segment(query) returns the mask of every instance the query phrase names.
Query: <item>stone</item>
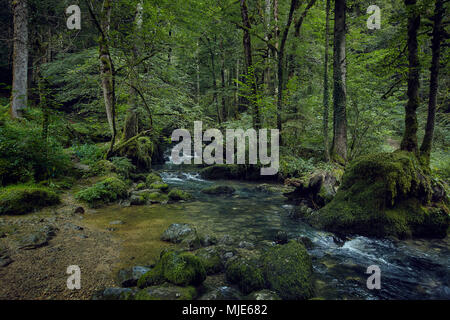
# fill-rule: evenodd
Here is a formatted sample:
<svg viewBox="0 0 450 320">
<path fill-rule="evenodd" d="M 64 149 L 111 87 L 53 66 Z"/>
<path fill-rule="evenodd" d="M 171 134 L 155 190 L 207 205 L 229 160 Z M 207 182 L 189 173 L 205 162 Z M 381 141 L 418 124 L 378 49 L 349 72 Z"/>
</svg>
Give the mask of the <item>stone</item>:
<svg viewBox="0 0 450 320">
<path fill-rule="evenodd" d="M 175 243 L 179 243 L 190 235 L 196 234 L 196 231 L 194 227 L 188 224 L 182 224 L 176 223 L 171 225 L 166 229 L 161 237 L 161 240 L 170 242 Z"/>
<path fill-rule="evenodd" d="M 209 292 L 208 292 L 200 297 L 199 300 L 242 300 L 242 296 L 240 292 L 237 290 L 231 287 L 227 286 L 224 286 L 217 288 Z"/>
<path fill-rule="evenodd" d="M 120 286 L 123 287 L 132 287 L 136 286 L 139 279 L 139 278 L 147 272 L 151 270 L 152 269 L 144 266 L 135 266 L 131 268 L 119 270 L 118 275 L 118 281 Z"/>
</svg>

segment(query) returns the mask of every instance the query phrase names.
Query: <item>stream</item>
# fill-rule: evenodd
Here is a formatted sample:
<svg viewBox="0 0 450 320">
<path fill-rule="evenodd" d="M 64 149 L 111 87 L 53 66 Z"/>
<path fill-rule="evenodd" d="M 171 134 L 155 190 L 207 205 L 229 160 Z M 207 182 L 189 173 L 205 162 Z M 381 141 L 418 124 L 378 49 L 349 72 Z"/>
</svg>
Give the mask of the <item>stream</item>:
<svg viewBox="0 0 450 320">
<path fill-rule="evenodd" d="M 273 240 L 278 231 L 285 231 L 290 239 L 306 235 L 315 245 L 308 251 L 312 258 L 315 277 L 315 284 L 318 298 L 330 299 L 450 299 L 450 242 L 448 238 L 440 240 L 417 240 L 397 241 L 356 236 L 345 242 L 336 240 L 332 233 L 317 230 L 302 222 L 289 217 L 289 213 L 293 206 L 288 203 L 281 193 L 268 193 L 256 189 L 259 183 L 224 180 L 209 181 L 202 179 L 197 170 L 166 164 L 157 169 L 168 185 L 190 192 L 194 197 L 191 201 L 173 204 L 131 207 L 125 208 L 118 206 L 100 210 L 103 214 L 102 223 L 119 217 L 126 222 L 123 228 L 128 228 L 131 259 L 141 256 L 148 261 L 158 256 L 161 246 L 168 245 L 159 240 L 160 235 L 172 223 L 178 222 L 191 223 L 201 232 L 214 235 L 219 239 L 224 235 L 229 235 L 236 240 L 252 242 L 257 248 Z M 370 265 L 377 265 L 381 271 L 381 289 L 368 290 L 366 282 L 370 274 L 365 273 Z M 229 185 L 237 190 L 232 196 L 203 194 L 201 190 L 214 184 Z M 141 252 L 132 252 L 137 242 L 142 247 Z M 139 261 L 129 260 L 131 264 Z M 140 230 L 145 230 L 139 237 Z"/>
</svg>

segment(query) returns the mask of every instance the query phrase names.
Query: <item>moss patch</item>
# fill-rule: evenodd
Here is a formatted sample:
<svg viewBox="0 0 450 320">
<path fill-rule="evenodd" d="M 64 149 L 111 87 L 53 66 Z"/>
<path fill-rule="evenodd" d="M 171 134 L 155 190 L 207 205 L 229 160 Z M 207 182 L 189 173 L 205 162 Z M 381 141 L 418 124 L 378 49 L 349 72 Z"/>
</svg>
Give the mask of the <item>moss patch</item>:
<svg viewBox="0 0 450 320">
<path fill-rule="evenodd" d="M 399 238 L 418 237 L 445 237 L 450 223 L 449 212 L 445 204 L 432 204 L 437 208 L 431 208 L 430 203 L 432 190 L 430 179 L 413 154 L 402 151 L 397 151 L 392 153 L 386 153 L 364 156 L 351 163 L 344 175 L 342 184 L 333 200 L 316 214 L 310 217 L 308 221 L 315 226 L 340 234 L 358 234 L 377 237 L 394 236 Z"/>
<path fill-rule="evenodd" d="M 170 250 L 165 252 L 154 268 L 145 274 L 139 279 L 138 284 L 140 288 L 150 285 L 155 284 L 164 280 L 176 285 L 184 286 L 201 284 L 206 278 L 206 272 L 201 260 L 192 254 L 187 252 L 179 252 Z"/>
<path fill-rule="evenodd" d="M 239 258 L 227 264 L 226 273 L 226 278 L 230 283 L 237 284 L 240 290 L 245 294 L 264 288 L 265 281 L 264 280 L 263 274 L 254 261 L 249 260 L 241 258 Z"/>
<path fill-rule="evenodd" d="M 177 189 L 172 189 L 168 194 L 169 199 L 173 201 L 188 200 L 192 197 L 190 193 Z"/>
<path fill-rule="evenodd" d="M 263 265 L 264 275 L 269 286 L 273 290 L 283 299 L 288 300 L 292 300 L 307 299 L 313 297 L 313 285 L 311 280 L 312 274 L 312 265 L 311 260 L 304 246 L 293 240 L 286 244 L 273 247 L 268 250 L 263 258 Z"/>
<path fill-rule="evenodd" d="M 21 185 L 13 185 L 1 189 L 0 194 L 0 214 L 26 214 L 34 209 L 56 204 L 60 202 L 59 196 L 54 192 L 47 188 L 39 186 Z"/>
<path fill-rule="evenodd" d="M 101 205 L 109 203 L 126 197 L 127 195 L 127 186 L 125 182 L 118 178 L 113 176 L 105 179 L 86 189 L 80 191 L 76 194 L 76 198 L 87 203 L 92 207 L 97 207 Z"/>
</svg>

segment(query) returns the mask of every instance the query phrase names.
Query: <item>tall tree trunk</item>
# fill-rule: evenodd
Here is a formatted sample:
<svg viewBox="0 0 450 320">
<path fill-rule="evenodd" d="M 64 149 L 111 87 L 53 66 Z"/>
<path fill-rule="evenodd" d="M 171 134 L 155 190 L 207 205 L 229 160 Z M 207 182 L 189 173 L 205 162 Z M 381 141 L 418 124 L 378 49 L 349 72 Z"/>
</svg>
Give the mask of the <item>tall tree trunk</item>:
<svg viewBox="0 0 450 320">
<path fill-rule="evenodd" d="M 329 47 L 329 39 L 328 35 L 329 31 L 329 18 L 330 4 L 330 0 L 326 0 L 326 16 L 325 39 L 325 45 L 324 68 L 324 84 L 323 103 L 324 107 L 323 116 L 323 127 L 324 145 L 325 155 L 326 161 L 330 161 L 329 147 L 328 134 L 328 127 L 329 105 L 329 97 L 328 74 L 328 65 L 329 55 L 328 51 Z"/>
<path fill-rule="evenodd" d="M 285 28 L 284 28 L 278 53 L 278 68 L 277 72 L 278 78 L 278 84 L 277 107 L 277 128 L 281 134 L 282 128 L 282 121 L 281 117 L 282 109 L 282 103 L 283 95 L 282 97 L 284 82 L 284 73 L 283 75 L 284 67 L 283 63 L 284 61 L 284 56 L 285 46 L 287 39 L 290 27 L 293 19 L 293 15 L 298 5 L 298 0 L 291 0 L 291 4 L 288 17 Z M 280 139 L 279 144 L 282 145 L 282 136 L 280 133 Z"/>
<path fill-rule="evenodd" d="M 279 19 L 278 4 L 278 0 L 273 0 L 274 21 L 274 35 L 275 49 L 273 53 L 275 61 L 278 61 L 279 37 Z M 278 72 L 274 72 L 274 82 L 276 83 L 274 86 L 274 93 L 277 97 L 278 95 Z"/>
<path fill-rule="evenodd" d="M 10 114 L 12 118 L 17 118 L 21 116 L 21 109 L 24 109 L 27 105 L 28 72 L 28 15 L 27 0 L 16 0 L 12 3 L 14 26 L 14 35 L 13 64 L 12 94 L 11 99 Z"/>
<path fill-rule="evenodd" d="M 347 129 L 346 106 L 346 0 L 335 0 L 334 20 L 335 20 L 334 30 L 333 67 L 333 84 L 334 88 L 333 93 L 333 108 L 334 112 L 333 121 L 333 140 L 330 155 L 331 159 L 341 164 L 345 164 L 347 160 Z"/>
<path fill-rule="evenodd" d="M 217 84 L 215 66 L 215 53 L 212 46 L 209 38 L 207 38 L 209 51 L 210 51 L 211 67 L 211 74 L 213 81 L 213 100 L 216 110 L 218 123 L 221 124 L 222 120 L 222 118 L 218 102 L 217 89 Z M 215 40 L 214 45 L 216 42 Z"/>
<path fill-rule="evenodd" d="M 421 153 L 421 157 L 425 164 L 429 165 L 433 139 L 435 122 L 436 106 L 437 102 L 438 82 L 439 71 L 440 49 L 442 33 L 442 21 L 444 13 L 443 0 L 436 0 L 433 20 L 434 22 L 432 44 L 432 60 L 430 70 L 430 85 L 429 90 L 428 113 L 425 135 L 420 149 Z"/>
<path fill-rule="evenodd" d="M 408 12 L 408 38 L 407 42 L 408 48 L 409 72 L 408 79 L 408 87 L 407 91 L 408 101 L 405 107 L 405 128 L 403 138 L 401 144 L 401 150 L 405 150 L 418 154 L 418 145 L 417 136 L 418 124 L 416 111 L 420 104 L 419 95 L 419 67 L 417 34 L 420 26 L 420 15 L 416 6 L 416 0 L 405 0 L 405 4 Z"/>
<path fill-rule="evenodd" d="M 222 92 L 221 92 L 222 112 L 222 121 L 226 121 L 227 113 L 226 103 L 225 90 L 226 86 L 225 79 L 225 56 L 223 44 L 223 40 L 222 38 L 220 42 L 221 60 L 221 86 Z"/>
<path fill-rule="evenodd" d="M 257 93 L 257 83 L 256 74 L 253 69 L 252 53 L 250 32 L 251 26 L 250 21 L 248 15 L 248 10 L 246 0 L 240 0 L 241 14 L 243 25 L 243 43 L 245 59 L 246 63 L 247 75 L 253 77 L 251 80 L 251 92 L 255 100 Z M 252 107 L 253 111 L 253 125 L 256 130 L 260 127 L 260 117 L 259 110 L 257 106 L 254 102 L 251 102 Z"/>
<path fill-rule="evenodd" d="M 100 22 L 98 21 L 96 16 L 93 11 L 92 4 L 88 1 L 88 7 L 90 14 L 93 19 L 96 26 L 100 33 L 99 42 L 99 49 L 100 71 L 101 83 L 103 94 L 108 123 L 112 134 L 110 147 L 106 156 L 109 158 L 113 153 L 114 146 L 117 133 L 115 121 L 115 74 L 114 67 L 109 48 L 109 35 L 111 19 L 112 4 L 111 0 L 104 0 L 102 9 Z"/>
</svg>

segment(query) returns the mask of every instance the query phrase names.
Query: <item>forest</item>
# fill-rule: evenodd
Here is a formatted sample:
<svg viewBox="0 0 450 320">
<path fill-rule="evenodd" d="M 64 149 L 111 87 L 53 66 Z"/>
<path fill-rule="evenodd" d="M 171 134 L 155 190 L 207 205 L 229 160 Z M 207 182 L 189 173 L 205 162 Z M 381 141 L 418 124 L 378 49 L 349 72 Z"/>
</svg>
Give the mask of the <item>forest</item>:
<svg viewBox="0 0 450 320">
<path fill-rule="evenodd" d="M 112 0 L 0 0 L 0 173 L 0 299 L 203 300 L 450 299 L 449 267 L 450 91 L 450 21 L 449 0 Z"/>
</svg>

